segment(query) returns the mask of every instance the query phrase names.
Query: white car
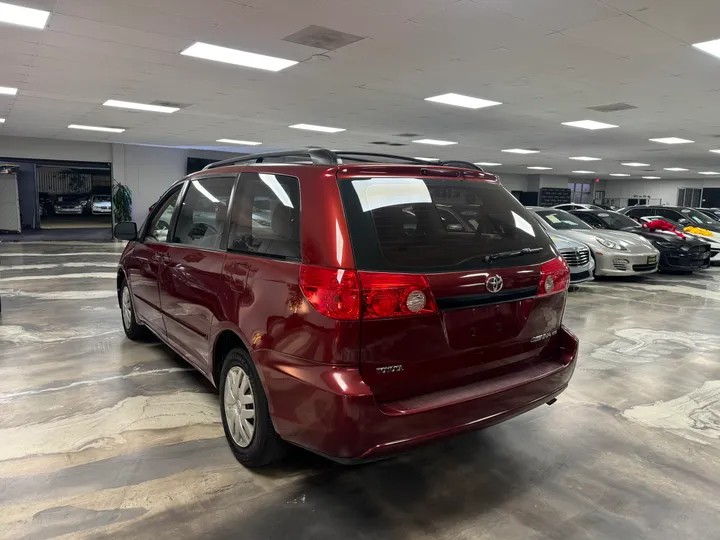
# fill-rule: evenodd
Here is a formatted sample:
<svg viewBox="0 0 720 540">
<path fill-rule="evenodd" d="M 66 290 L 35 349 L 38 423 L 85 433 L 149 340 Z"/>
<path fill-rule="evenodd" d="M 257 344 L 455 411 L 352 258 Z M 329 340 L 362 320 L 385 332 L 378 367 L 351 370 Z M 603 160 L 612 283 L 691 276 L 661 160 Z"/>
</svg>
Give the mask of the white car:
<svg viewBox="0 0 720 540">
<path fill-rule="evenodd" d="M 91 206 L 91 213 L 94 215 L 107 215 L 111 213 L 112 209 L 110 196 L 104 195 L 96 195 L 92 197 L 90 204 Z"/>
<path fill-rule="evenodd" d="M 548 234 L 553 241 L 570 268 L 571 276 L 570 284 L 577 284 L 592 280 L 595 267 L 595 263 L 593 258 L 590 253 L 589 249 L 585 244 L 553 232 Z"/>
</svg>

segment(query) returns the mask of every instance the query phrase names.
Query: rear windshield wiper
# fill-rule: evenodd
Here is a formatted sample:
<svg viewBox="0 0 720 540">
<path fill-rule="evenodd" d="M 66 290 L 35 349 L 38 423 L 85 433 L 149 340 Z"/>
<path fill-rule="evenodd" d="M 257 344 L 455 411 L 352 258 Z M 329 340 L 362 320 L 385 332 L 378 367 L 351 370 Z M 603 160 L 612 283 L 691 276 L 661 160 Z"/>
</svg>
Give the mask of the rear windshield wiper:
<svg viewBox="0 0 720 540">
<path fill-rule="evenodd" d="M 487 255 L 484 258 L 484 262 L 489 263 L 496 260 L 517 257 L 541 252 L 545 248 L 539 247 L 535 248 L 524 248 L 519 250 L 513 251 L 501 252 L 493 254 Z"/>
</svg>

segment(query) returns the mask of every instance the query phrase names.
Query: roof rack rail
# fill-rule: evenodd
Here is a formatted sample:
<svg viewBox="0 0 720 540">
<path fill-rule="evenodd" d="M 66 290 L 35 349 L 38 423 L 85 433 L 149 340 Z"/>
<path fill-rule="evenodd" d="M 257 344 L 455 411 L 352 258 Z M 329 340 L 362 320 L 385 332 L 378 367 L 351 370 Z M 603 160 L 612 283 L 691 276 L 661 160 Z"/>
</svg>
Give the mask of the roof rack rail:
<svg viewBox="0 0 720 540">
<path fill-rule="evenodd" d="M 335 152 L 325 149 L 316 149 L 273 152 L 245 155 L 232 158 L 212 163 L 202 169 L 206 170 L 244 163 L 262 163 L 273 158 L 294 158 L 300 160 L 309 158 L 313 165 L 341 165 L 344 159 L 362 163 L 378 163 L 374 158 L 383 158 L 401 162 L 413 164 L 446 166 L 472 169 L 485 172 L 481 168 L 469 162 L 455 160 L 430 162 L 414 158 L 389 154 L 363 152 L 341 151 Z"/>
</svg>

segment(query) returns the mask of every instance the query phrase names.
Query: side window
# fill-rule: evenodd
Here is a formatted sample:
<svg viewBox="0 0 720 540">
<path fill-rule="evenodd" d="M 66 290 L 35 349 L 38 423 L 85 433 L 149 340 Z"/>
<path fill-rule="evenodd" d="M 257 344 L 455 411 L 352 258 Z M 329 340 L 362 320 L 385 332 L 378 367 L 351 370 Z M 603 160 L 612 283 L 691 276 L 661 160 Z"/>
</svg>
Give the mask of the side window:
<svg viewBox="0 0 720 540">
<path fill-rule="evenodd" d="M 227 217 L 229 201 L 236 176 L 224 176 L 222 177 L 208 177 L 190 180 L 179 213 L 173 236 L 173 243 L 216 249 L 221 248 L 221 241 Z"/>
<path fill-rule="evenodd" d="M 229 242 L 229 248 L 233 250 L 265 255 L 296 259 L 300 258 L 300 195 L 298 179 L 290 176 L 260 173 L 242 173 L 233 203 Z"/>
<path fill-rule="evenodd" d="M 658 208 L 655 213 L 661 216 L 672 220 L 677 222 L 683 217 L 678 213 L 670 209 Z"/>
<path fill-rule="evenodd" d="M 169 193 L 151 219 L 144 239 L 149 242 L 167 242 L 171 221 L 183 184 L 180 184 Z"/>
</svg>

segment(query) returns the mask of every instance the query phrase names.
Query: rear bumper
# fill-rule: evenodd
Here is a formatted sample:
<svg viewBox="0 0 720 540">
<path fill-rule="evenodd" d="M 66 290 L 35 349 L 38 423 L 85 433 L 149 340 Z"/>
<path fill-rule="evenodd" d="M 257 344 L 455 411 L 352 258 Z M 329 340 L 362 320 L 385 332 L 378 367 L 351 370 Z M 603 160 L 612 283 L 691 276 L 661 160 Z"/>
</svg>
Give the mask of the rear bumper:
<svg viewBox="0 0 720 540">
<path fill-rule="evenodd" d="M 393 403 L 378 403 L 356 368 L 314 364 L 268 351 L 257 352 L 271 411 L 276 430 L 285 440 L 339 461 L 360 461 L 380 458 L 435 440 L 499 423 L 550 401 L 566 388 L 576 365 L 578 340 L 563 327 L 559 332 L 559 348 L 557 357 L 510 377 L 479 382 L 473 385 Z"/>
</svg>

